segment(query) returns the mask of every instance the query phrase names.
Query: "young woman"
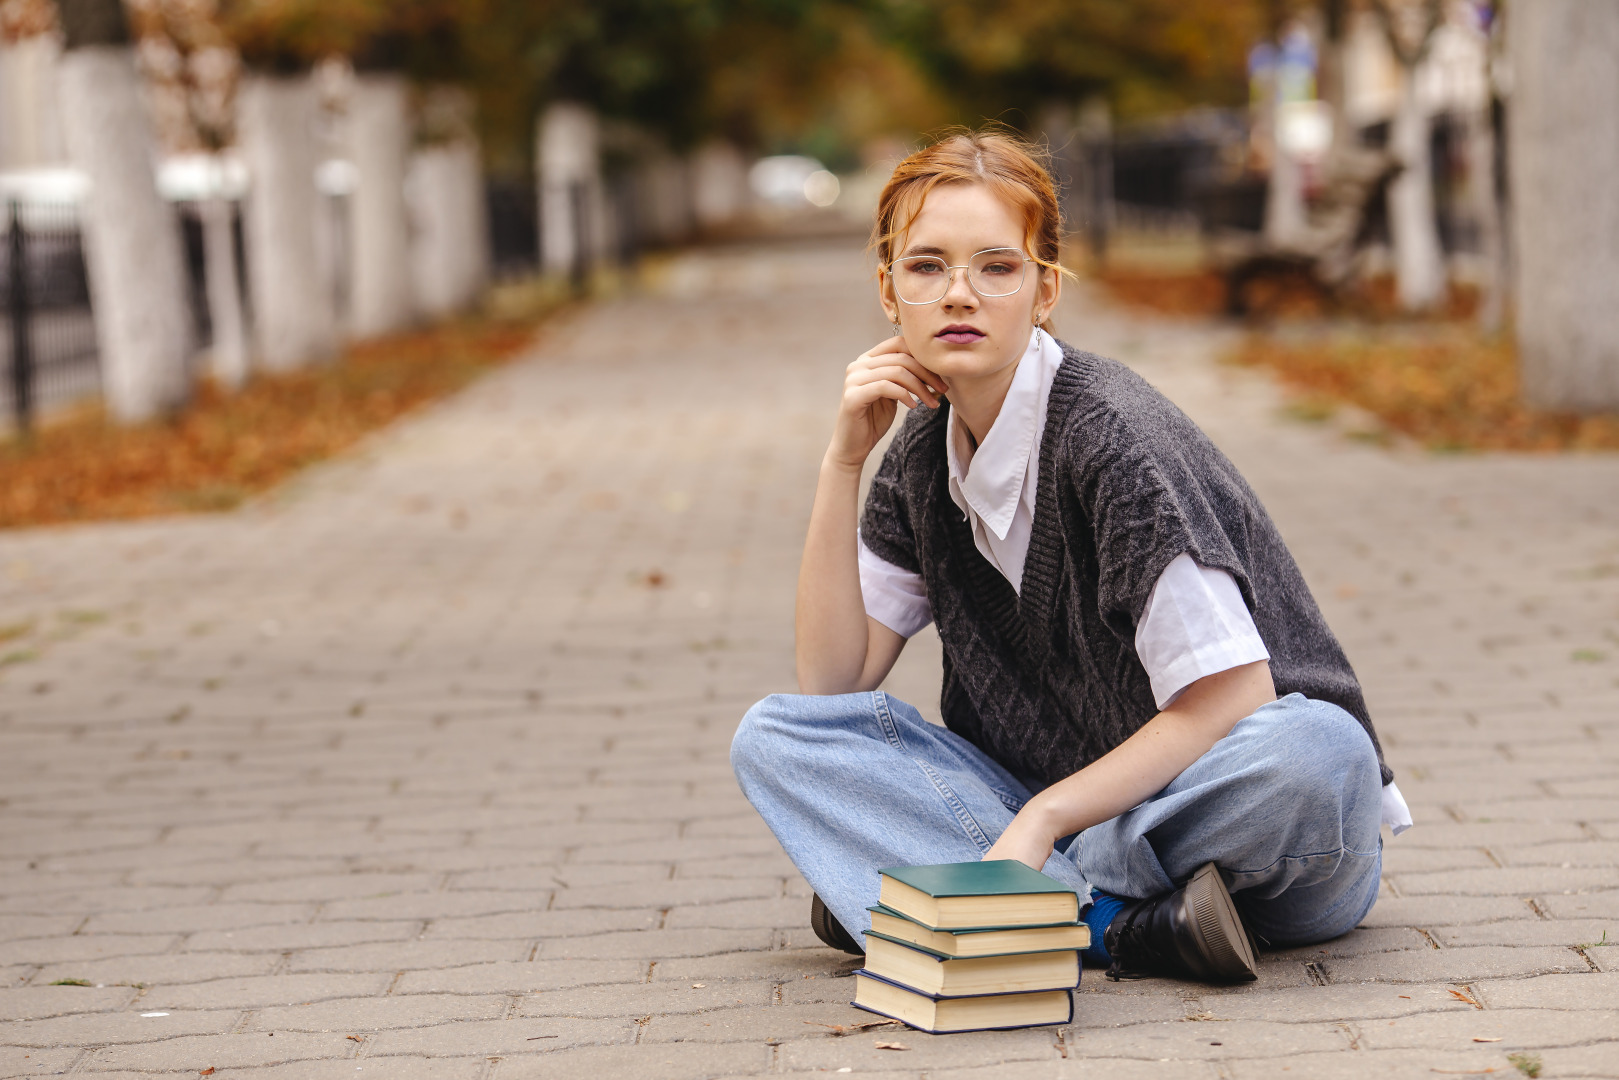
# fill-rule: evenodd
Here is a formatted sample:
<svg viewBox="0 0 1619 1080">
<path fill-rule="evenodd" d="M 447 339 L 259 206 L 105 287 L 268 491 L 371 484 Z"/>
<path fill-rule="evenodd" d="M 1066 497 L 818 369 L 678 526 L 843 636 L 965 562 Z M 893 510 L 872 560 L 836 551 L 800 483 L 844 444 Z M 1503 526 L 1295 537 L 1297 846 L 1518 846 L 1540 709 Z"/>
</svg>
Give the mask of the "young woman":
<svg viewBox="0 0 1619 1080">
<path fill-rule="evenodd" d="M 731 759 L 742 788 L 816 892 L 811 924 L 827 944 L 859 953 L 884 866 L 1017 858 L 1090 896 L 1091 962 L 1111 963 L 1110 974 L 1158 972 L 1216 982 L 1254 978 L 1253 938 L 1277 946 L 1319 942 L 1353 929 L 1374 903 L 1380 878 L 1380 810 L 1408 825 L 1354 675 L 1271 520 L 1236 469 L 1186 416 L 1126 367 L 1057 341 L 1044 326 L 1060 295 L 1059 214 L 1051 179 L 1022 144 L 997 132 L 948 136 L 900 163 L 881 195 L 874 235 L 881 303 L 896 332 L 849 365 L 833 437 L 823 460 L 797 590 L 798 695 L 772 695 L 747 713 L 734 739 Z M 943 730 L 877 689 L 911 635 L 934 621 L 944 647 Z M 884 457 L 859 515 L 862 466 L 903 405 L 912 410 Z"/>
</svg>

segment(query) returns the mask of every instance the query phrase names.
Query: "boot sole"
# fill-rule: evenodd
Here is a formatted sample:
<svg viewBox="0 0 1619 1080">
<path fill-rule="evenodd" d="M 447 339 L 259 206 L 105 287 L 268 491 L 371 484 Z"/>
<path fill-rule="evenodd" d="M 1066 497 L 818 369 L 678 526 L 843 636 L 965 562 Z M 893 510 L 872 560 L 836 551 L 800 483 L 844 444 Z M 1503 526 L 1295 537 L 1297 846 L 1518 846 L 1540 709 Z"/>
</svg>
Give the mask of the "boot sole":
<svg viewBox="0 0 1619 1080">
<path fill-rule="evenodd" d="M 824 904 L 819 895 L 815 894 L 812 900 L 810 923 L 812 930 L 821 941 L 829 947 L 856 956 L 865 956 L 864 952 L 847 931 Z"/>
<path fill-rule="evenodd" d="M 1185 897 L 1203 953 L 1212 969 L 1219 976 L 1236 982 L 1257 979 L 1257 962 L 1247 933 L 1228 890 L 1215 865 L 1209 863 L 1199 868 L 1185 887 Z"/>
</svg>

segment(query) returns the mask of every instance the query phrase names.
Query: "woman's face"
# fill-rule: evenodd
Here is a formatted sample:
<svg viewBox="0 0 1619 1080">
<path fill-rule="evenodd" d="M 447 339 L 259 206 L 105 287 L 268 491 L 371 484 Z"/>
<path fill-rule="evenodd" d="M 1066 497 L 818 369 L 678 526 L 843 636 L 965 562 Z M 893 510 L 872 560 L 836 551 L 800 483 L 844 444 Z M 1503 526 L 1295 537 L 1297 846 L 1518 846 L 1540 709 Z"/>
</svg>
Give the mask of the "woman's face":
<svg viewBox="0 0 1619 1080">
<path fill-rule="evenodd" d="M 898 238 L 892 252 L 894 271 L 880 276 L 881 297 L 886 313 L 899 320 L 908 351 L 924 366 L 951 381 L 990 377 L 1014 365 L 1027 347 L 1037 311 L 1043 320 L 1058 297 L 1058 274 L 1035 263 L 1018 264 L 1027 255 L 1023 222 L 1015 209 L 984 185 L 975 183 L 941 184 L 928 195 L 909 231 Z M 975 255 L 996 249 L 1015 249 L 1023 254 L 980 259 L 979 285 L 991 292 L 1008 287 L 1023 273 L 1021 288 L 1010 295 L 982 297 L 969 283 L 967 270 L 941 271 L 941 267 L 971 265 Z M 937 300 L 920 304 L 902 303 L 900 296 L 920 297 L 943 287 L 945 272 L 950 276 L 949 286 Z M 933 257 L 920 262 L 899 262 L 917 256 Z"/>
</svg>

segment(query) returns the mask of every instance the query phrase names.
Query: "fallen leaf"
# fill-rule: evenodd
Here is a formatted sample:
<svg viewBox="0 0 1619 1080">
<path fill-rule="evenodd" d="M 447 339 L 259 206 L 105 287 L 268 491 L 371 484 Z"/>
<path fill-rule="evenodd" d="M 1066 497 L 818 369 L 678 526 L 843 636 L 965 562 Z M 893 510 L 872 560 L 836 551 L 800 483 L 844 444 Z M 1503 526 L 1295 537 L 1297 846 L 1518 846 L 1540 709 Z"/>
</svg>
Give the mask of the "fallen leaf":
<svg viewBox="0 0 1619 1080">
<path fill-rule="evenodd" d="M 1497 1043 L 1503 1041 L 1503 1037 L 1473 1037 L 1472 1041 L 1476 1043 Z"/>
<path fill-rule="evenodd" d="M 558 1038 L 560 1036 L 553 1034 L 549 1035 L 544 1035 L 532 1037 L 528 1037 L 525 1041 L 534 1041 L 538 1040 Z"/>
<path fill-rule="evenodd" d="M 701 983 L 693 983 L 690 988 L 705 988 L 707 984 Z"/>
<path fill-rule="evenodd" d="M 215 1073 L 215 1067 L 210 1067 L 206 1069 L 200 1070 L 199 1075 L 204 1076 L 208 1076 Z"/>
<path fill-rule="evenodd" d="M 903 1051 L 907 1051 L 911 1048 L 903 1043 L 879 1041 L 875 1043 L 875 1048 L 880 1050 Z"/>
<path fill-rule="evenodd" d="M 1450 989 L 1449 993 L 1456 999 L 1479 1009 L 1483 1008 L 1482 1004 L 1469 994 L 1455 989 Z"/>
<path fill-rule="evenodd" d="M 806 1020 L 802 1022 L 811 1026 L 821 1026 L 829 1029 L 836 1035 L 843 1036 L 858 1033 L 875 1028 L 891 1026 L 900 1026 L 901 1021 L 891 1020 L 877 1021 L 845 1025 L 831 1024 Z"/>
<path fill-rule="evenodd" d="M 363 1042 L 364 1040 L 362 1036 L 354 1035 L 350 1035 L 346 1037 L 349 1040 L 359 1042 Z"/>
</svg>

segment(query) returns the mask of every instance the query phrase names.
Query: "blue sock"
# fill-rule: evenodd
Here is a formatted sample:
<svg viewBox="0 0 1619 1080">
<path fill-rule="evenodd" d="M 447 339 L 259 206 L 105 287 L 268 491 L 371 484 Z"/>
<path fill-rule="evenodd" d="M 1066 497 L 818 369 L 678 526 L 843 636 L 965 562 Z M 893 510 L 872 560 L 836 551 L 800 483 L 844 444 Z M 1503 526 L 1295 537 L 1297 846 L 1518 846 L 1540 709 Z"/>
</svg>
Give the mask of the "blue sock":
<svg viewBox="0 0 1619 1080">
<path fill-rule="evenodd" d="M 1091 930 L 1091 946 L 1082 953 L 1082 960 L 1087 967 L 1104 968 L 1110 965 L 1111 960 L 1104 943 L 1104 934 L 1109 925 L 1125 904 L 1125 900 L 1097 891 L 1093 891 L 1091 904 L 1082 918 Z"/>
</svg>

